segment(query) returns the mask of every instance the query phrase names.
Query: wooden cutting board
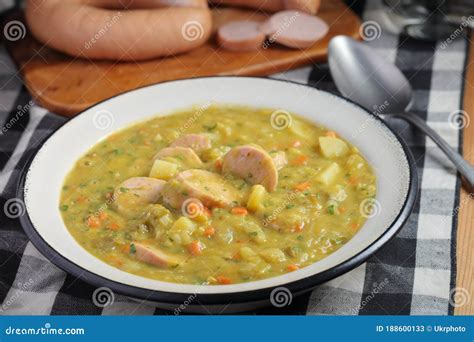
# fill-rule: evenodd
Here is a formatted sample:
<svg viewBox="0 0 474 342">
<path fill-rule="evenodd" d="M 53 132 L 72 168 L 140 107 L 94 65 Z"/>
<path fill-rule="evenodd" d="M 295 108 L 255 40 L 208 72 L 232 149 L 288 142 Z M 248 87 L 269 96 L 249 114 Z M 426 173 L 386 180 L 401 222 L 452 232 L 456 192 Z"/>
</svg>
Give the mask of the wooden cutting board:
<svg viewBox="0 0 474 342">
<path fill-rule="evenodd" d="M 21 73 L 27 87 L 31 93 L 40 104 L 53 112 L 67 116 L 71 116 L 102 100 L 128 90 L 162 81 L 212 75 L 248 75 L 261 76 L 284 71 L 314 62 L 326 61 L 327 55 L 328 40 L 333 36 L 343 34 L 359 38 L 360 19 L 339 0 L 325 0 L 318 15 L 329 24 L 330 30 L 327 36 L 310 49 L 299 51 L 289 49 L 273 44 L 268 48 L 255 52 L 229 52 L 218 48 L 213 39 L 205 45 L 186 54 L 174 57 L 156 59 L 143 62 L 121 63 L 105 61 L 95 61 L 70 57 L 44 46 L 27 33 L 25 38 L 12 42 L 7 42 L 7 47 Z M 225 8 L 214 9 L 214 29 L 229 21 L 244 18 L 261 21 L 266 19 L 266 14 L 245 10 Z M 24 20 L 21 12 L 8 19 Z"/>
</svg>

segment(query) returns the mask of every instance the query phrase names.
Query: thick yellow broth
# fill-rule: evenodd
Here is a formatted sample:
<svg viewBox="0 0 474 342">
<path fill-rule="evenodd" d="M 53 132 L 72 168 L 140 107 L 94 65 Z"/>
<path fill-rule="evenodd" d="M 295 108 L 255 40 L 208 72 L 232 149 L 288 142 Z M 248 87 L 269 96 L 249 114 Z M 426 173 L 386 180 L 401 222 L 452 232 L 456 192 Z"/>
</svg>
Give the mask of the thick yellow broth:
<svg viewBox="0 0 474 342">
<path fill-rule="evenodd" d="M 207 108 L 195 108 L 168 116 L 155 118 L 117 132 L 99 143 L 78 160 L 65 180 L 61 195 L 59 208 L 66 226 L 80 245 L 96 257 L 121 270 L 145 277 L 170 282 L 193 284 L 224 284 L 246 282 L 280 275 L 309 265 L 333 253 L 355 235 L 367 218 L 367 202 L 374 198 L 376 179 L 371 168 L 355 147 L 347 143 L 348 148 L 341 156 L 325 157 L 319 142 L 320 137 L 335 137 L 334 133 L 291 114 L 291 125 L 272 115 L 273 110 L 231 106 L 211 106 Z M 149 177 L 154 155 L 163 148 L 169 146 L 176 138 L 191 133 L 203 134 L 211 138 L 213 148 L 199 153 L 204 169 L 220 175 L 220 162 L 229 149 L 240 145 L 257 144 L 272 156 L 284 152 L 288 163 L 278 171 L 278 182 L 275 192 L 266 191 L 259 201 L 259 210 L 249 210 L 247 201 L 254 185 L 232 175 L 223 175 L 226 183 L 238 189 L 241 199 L 229 207 L 199 208 L 205 210 L 197 216 L 188 219 L 193 227 L 189 231 L 172 225 L 181 217 L 186 216 L 182 210 L 169 208 L 160 198 L 156 203 L 138 204 L 131 201 L 129 214 L 118 213 L 114 204 L 114 190 L 126 179 L 139 176 Z M 136 256 L 136 243 L 147 245 L 174 256 L 180 261 L 175 264 L 162 266 L 147 263 Z M 339 170 L 329 183 L 321 180 L 321 174 L 335 163 Z M 152 216 L 164 210 L 169 212 L 167 224 L 162 224 Z M 187 169 L 186 162 L 181 162 L 180 171 Z M 193 247 L 199 246 L 198 253 Z"/>
</svg>

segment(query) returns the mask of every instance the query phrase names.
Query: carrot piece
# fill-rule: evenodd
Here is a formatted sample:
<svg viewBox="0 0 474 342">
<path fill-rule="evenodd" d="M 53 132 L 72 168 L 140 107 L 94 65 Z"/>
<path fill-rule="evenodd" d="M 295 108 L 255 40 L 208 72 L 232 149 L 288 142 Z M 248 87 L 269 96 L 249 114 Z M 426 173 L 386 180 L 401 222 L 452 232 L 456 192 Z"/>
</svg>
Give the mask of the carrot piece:
<svg viewBox="0 0 474 342">
<path fill-rule="evenodd" d="M 215 229 L 212 227 L 210 226 L 205 229 L 204 233 L 208 238 L 212 237 L 215 233 Z"/>
<path fill-rule="evenodd" d="M 110 223 L 107 227 L 109 229 L 115 231 L 117 231 L 120 227 L 117 223 L 113 222 L 114 223 Z"/>
<path fill-rule="evenodd" d="M 346 210 L 346 208 L 344 207 L 340 207 L 338 208 L 340 213 L 344 213 Z"/>
<path fill-rule="evenodd" d="M 298 147 L 302 146 L 301 145 L 301 142 L 298 140 L 297 140 L 293 142 L 291 146 L 295 148 Z"/>
<path fill-rule="evenodd" d="M 308 182 L 304 182 L 297 184 L 294 188 L 295 191 L 303 191 L 311 187 L 311 184 Z"/>
<path fill-rule="evenodd" d="M 293 160 L 293 164 L 296 165 L 302 165 L 306 163 L 306 162 L 309 158 L 309 157 L 305 155 L 301 155 L 299 156 Z"/>
<path fill-rule="evenodd" d="M 231 279 L 228 277 L 223 276 L 220 276 L 216 277 L 216 279 L 218 283 L 223 285 L 227 285 L 232 283 Z"/>
<path fill-rule="evenodd" d="M 287 270 L 290 271 L 295 271 L 299 269 L 299 265 L 295 264 L 291 264 L 287 266 Z"/>
<path fill-rule="evenodd" d="M 353 176 L 349 178 L 349 182 L 351 185 L 355 185 L 359 183 L 359 179 L 357 177 Z"/>
<path fill-rule="evenodd" d="M 329 131 L 324 134 L 328 137 L 336 138 L 337 136 L 335 132 L 333 131 Z"/>
<path fill-rule="evenodd" d="M 301 223 L 296 224 L 293 230 L 295 232 L 301 232 L 303 229 L 305 225 L 304 222 L 299 222 Z"/>
<path fill-rule="evenodd" d="M 235 207 L 231 209 L 231 213 L 235 215 L 246 216 L 248 213 L 247 209 L 243 207 Z"/>
<path fill-rule="evenodd" d="M 127 254 L 130 254 L 130 246 L 129 244 L 125 244 L 121 246 L 120 245 L 120 249 L 123 253 Z"/>
<path fill-rule="evenodd" d="M 190 254 L 194 256 L 198 256 L 202 254 L 202 246 L 199 241 L 195 241 L 191 243 L 187 246 L 187 247 Z"/>
<path fill-rule="evenodd" d="M 80 196 L 78 196 L 76 200 L 77 203 L 82 204 L 87 200 L 87 197 L 82 195 Z"/>
<path fill-rule="evenodd" d="M 215 161 L 215 165 L 216 169 L 221 170 L 222 168 L 222 161 L 223 160 L 219 159 Z"/>
<path fill-rule="evenodd" d="M 107 217 L 107 213 L 103 211 L 100 211 L 99 214 L 99 219 L 101 220 L 105 220 Z"/>
<path fill-rule="evenodd" d="M 100 226 L 100 222 L 98 218 L 96 216 L 92 215 L 87 218 L 87 225 L 92 228 L 96 228 Z"/>
<path fill-rule="evenodd" d="M 358 228 L 358 224 L 354 222 L 355 223 L 353 223 L 350 225 L 351 229 L 357 229 Z"/>
</svg>

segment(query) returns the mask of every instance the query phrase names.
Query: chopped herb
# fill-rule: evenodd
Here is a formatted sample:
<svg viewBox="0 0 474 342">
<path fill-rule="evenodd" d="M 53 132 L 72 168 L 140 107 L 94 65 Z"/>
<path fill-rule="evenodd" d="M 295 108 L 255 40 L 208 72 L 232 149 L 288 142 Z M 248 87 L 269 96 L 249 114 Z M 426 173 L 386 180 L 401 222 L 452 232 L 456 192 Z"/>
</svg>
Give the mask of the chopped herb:
<svg viewBox="0 0 474 342">
<path fill-rule="evenodd" d="M 130 244 L 130 254 L 135 254 L 136 252 L 136 248 L 135 244 L 131 243 L 133 244 Z"/>
<path fill-rule="evenodd" d="M 203 127 L 204 128 L 208 130 L 208 131 L 212 131 L 213 130 L 217 127 L 217 123 L 213 123 L 215 124 L 210 124 L 208 125 L 204 124 Z"/>
<path fill-rule="evenodd" d="M 68 205 L 61 205 L 60 208 L 61 211 L 67 211 L 68 209 Z"/>
<path fill-rule="evenodd" d="M 88 185 L 84 183 L 80 183 L 82 184 L 79 184 L 80 189 L 81 188 L 84 188 Z"/>
<path fill-rule="evenodd" d="M 63 186 L 62 190 L 65 191 L 69 189 L 69 186 L 65 185 L 66 186 Z"/>
<path fill-rule="evenodd" d="M 256 232 L 250 232 L 249 235 L 254 236 L 258 236 L 258 232 L 254 231 Z"/>
<path fill-rule="evenodd" d="M 297 238 L 297 240 L 302 241 L 304 240 L 304 237 L 302 235 L 298 235 Z"/>
<path fill-rule="evenodd" d="M 328 209 L 328 213 L 331 215 L 334 215 L 335 213 L 335 205 L 331 204 L 330 206 L 329 204 L 327 211 Z"/>
<path fill-rule="evenodd" d="M 188 196 L 189 195 L 188 192 L 184 191 L 182 193 L 183 196 Z"/>
<path fill-rule="evenodd" d="M 128 192 L 129 189 L 124 187 L 120 187 L 120 189 L 119 189 L 121 193 L 124 193 Z"/>
<path fill-rule="evenodd" d="M 286 209 L 290 209 L 296 206 L 292 204 L 290 204 L 286 206 Z"/>
</svg>

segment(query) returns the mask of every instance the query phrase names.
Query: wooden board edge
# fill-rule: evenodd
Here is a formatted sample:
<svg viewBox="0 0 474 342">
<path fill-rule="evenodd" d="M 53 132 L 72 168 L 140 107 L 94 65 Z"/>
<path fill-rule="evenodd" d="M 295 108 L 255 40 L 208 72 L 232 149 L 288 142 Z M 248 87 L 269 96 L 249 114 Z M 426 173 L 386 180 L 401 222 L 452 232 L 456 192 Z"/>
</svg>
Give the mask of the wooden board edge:
<svg viewBox="0 0 474 342">
<path fill-rule="evenodd" d="M 459 305 L 454 308 L 454 315 L 474 315 L 474 255 L 473 251 L 474 241 L 474 190 L 463 186 L 460 195 L 458 218 L 457 235 L 456 239 L 457 243 L 456 260 L 457 264 L 456 287 L 459 291 L 457 297 Z M 474 40 L 474 31 L 471 30 L 468 41 L 468 57 L 466 65 L 463 107 L 469 117 L 466 121 L 468 124 L 464 127 L 463 134 L 463 157 L 474 165 Z M 465 302 L 462 306 L 461 300 Z"/>
</svg>

